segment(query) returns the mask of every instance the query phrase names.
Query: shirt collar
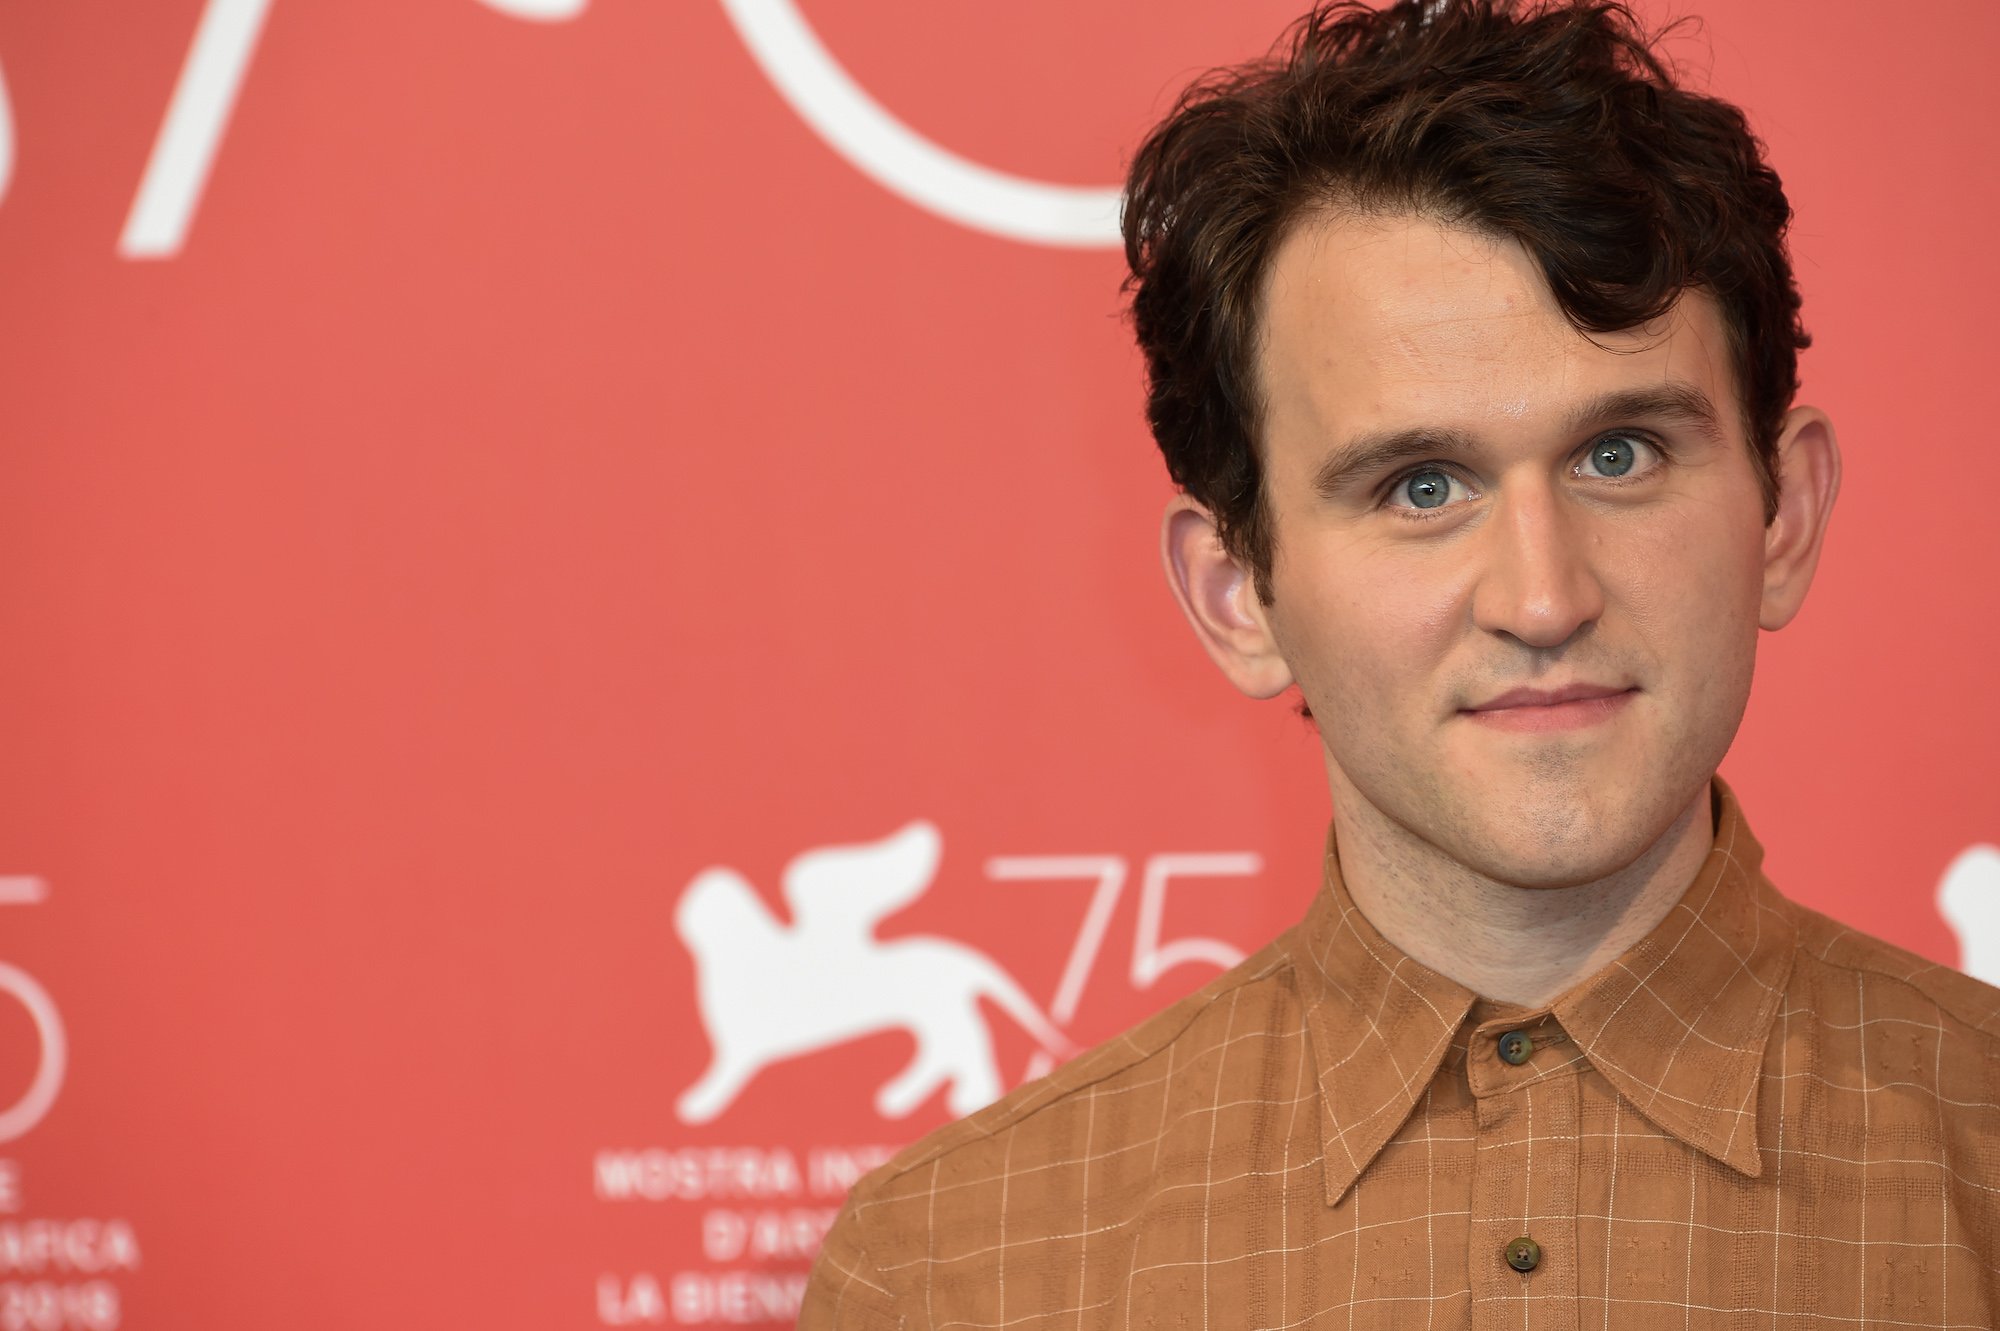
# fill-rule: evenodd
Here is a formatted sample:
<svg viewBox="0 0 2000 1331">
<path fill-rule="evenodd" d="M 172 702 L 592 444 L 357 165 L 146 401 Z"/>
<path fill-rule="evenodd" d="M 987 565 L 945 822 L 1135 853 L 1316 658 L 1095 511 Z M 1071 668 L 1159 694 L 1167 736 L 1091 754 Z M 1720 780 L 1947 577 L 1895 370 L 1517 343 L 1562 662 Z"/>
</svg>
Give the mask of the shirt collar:
<svg viewBox="0 0 2000 1331">
<path fill-rule="evenodd" d="M 1714 846 L 1679 903 L 1643 940 L 1539 1011 L 1551 1013 L 1592 1064 L 1636 1110 L 1663 1131 L 1749 1176 L 1761 1174 L 1755 1118 L 1763 1052 L 1793 961 L 1794 924 L 1787 905 L 1760 873 L 1762 852 L 1728 787 L 1714 780 Z M 1352 903 L 1329 835 L 1324 886 L 1290 944 L 1302 987 L 1319 1082 L 1328 1204 L 1335 1203 L 1403 1124 L 1430 1084 L 1477 999 L 1473 991 L 1417 963 L 1381 936 Z"/>
</svg>

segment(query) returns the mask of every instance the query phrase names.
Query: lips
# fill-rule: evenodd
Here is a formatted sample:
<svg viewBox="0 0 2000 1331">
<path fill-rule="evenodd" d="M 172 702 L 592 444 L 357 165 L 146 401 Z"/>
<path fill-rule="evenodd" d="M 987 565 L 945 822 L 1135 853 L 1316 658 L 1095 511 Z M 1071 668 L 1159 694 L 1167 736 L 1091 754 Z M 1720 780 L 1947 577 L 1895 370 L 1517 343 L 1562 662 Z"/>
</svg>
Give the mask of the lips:
<svg viewBox="0 0 2000 1331">
<path fill-rule="evenodd" d="M 1607 698 L 1630 692 L 1630 688 L 1583 683 L 1577 683 L 1554 689 L 1516 688 L 1483 703 L 1464 709 L 1473 713 L 1525 707 L 1542 707 Z"/>
<path fill-rule="evenodd" d="M 1602 723 L 1618 713 L 1638 692 L 1637 688 L 1584 683 L 1575 683 L 1552 689 L 1516 688 L 1460 712 L 1481 725 L 1503 730 L 1535 732 L 1570 730 Z"/>
</svg>

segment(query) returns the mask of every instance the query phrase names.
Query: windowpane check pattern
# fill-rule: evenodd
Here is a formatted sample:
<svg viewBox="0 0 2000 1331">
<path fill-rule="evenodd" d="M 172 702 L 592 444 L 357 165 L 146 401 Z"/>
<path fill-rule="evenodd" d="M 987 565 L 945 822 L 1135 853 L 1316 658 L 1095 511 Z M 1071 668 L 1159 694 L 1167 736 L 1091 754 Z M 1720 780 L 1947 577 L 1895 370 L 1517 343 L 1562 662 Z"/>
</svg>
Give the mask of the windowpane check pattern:
<svg viewBox="0 0 2000 1331">
<path fill-rule="evenodd" d="M 860 1183 L 824 1244 L 800 1324 L 809 1331 L 943 1328 L 1480 1328 L 1990 1328 L 2000 1325 L 2000 991 L 1850 930 L 1782 898 L 1760 873 L 1761 853 L 1728 789 L 1716 782 L 1716 845 L 1682 901 L 1646 939 L 1545 1009 L 1487 1002 L 1393 949 L 1353 908 L 1329 849 L 1325 886 L 1302 922 L 1240 967 L 1125 1035 L 916 1145 Z"/>
</svg>

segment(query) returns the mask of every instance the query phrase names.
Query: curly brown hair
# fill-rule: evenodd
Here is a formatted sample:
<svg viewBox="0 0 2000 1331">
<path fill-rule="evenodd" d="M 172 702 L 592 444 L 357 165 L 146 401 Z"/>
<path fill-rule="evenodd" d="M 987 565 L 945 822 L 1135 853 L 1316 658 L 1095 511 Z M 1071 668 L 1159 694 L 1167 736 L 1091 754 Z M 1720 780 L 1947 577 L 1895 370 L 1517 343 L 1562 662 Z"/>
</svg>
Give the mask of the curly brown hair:
<svg viewBox="0 0 2000 1331">
<path fill-rule="evenodd" d="M 1567 319 L 1585 334 L 1633 328 L 1665 313 L 1686 289 L 1701 288 L 1719 303 L 1768 520 L 1776 510 L 1775 444 L 1797 388 L 1797 352 L 1808 345 L 1785 239 L 1792 209 L 1739 108 L 1684 88 L 1629 9 L 1606 0 L 1405 0 L 1378 11 L 1356 0 L 1320 4 L 1290 27 L 1266 58 L 1199 78 L 1140 147 L 1129 174 L 1123 218 L 1131 312 L 1148 371 L 1147 417 L 1174 481 L 1213 513 L 1227 549 L 1249 565 L 1267 602 L 1274 538 L 1262 494 L 1255 353 L 1260 290 L 1270 258 L 1300 216 L 1329 207 L 1416 213 L 1518 242 L 1537 263 Z"/>
</svg>

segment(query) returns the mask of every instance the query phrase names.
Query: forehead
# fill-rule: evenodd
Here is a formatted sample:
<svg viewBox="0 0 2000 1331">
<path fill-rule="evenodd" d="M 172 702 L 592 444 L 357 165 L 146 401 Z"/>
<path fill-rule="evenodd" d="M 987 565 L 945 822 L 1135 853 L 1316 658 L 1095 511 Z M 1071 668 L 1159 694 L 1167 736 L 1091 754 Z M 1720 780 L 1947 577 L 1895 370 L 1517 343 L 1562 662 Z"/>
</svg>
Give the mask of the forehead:
<svg viewBox="0 0 2000 1331">
<path fill-rule="evenodd" d="M 1715 302 L 1701 291 L 1688 291 L 1667 314 L 1643 327 L 1585 336 L 1568 323 L 1531 256 L 1515 241 L 1417 216 L 1326 212 L 1303 219 L 1278 247 L 1265 276 L 1257 354 L 1271 442 L 1303 425 L 1320 439 L 1417 421 L 1491 433 L 1514 421 L 1526 428 L 1564 417 L 1569 406 L 1605 393 L 1674 381 L 1700 388 L 1717 406 L 1734 401 L 1726 336 Z"/>
</svg>

